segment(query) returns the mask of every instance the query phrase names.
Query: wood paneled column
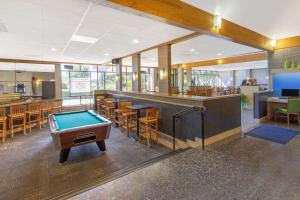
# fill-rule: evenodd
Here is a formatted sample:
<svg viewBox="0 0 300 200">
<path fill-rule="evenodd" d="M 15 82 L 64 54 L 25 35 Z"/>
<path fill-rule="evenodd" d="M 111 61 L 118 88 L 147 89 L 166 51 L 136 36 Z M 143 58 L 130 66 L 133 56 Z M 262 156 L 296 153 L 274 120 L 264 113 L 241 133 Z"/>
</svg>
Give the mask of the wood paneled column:
<svg viewBox="0 0 300 200">
<path fill-rule="evenodd" d="M 122 59 L 118 59 L 118 63 L 117 61 L 118 64 L 116 64 L 116 90 L 122 91 Z"/>
<path fill-rule="evenodd" d="M 133 55 L 132 56 L 132 68 L 133 76 L 132 91 L 135 92 L 140 92 L 142 91 L 141 84 L 141 55 L 139 54 L 135 54 Z"/>
<path fill-rule="evenodd" d="M 61 69 L 61 64 L 55 64 L 55 98 L 59 99 L 62 98 L 62 84 Z"/>
<path fill-rule="evenodd" d="M 159 73 L 158 82 L 159 92 L 171 94 L 171 45 L 167 44 L 167 45 L 160 46 L 158 49 L 158 75 Z"/>
<path fill-rule="evenodd" d="M 179 92 L 183 92 L 184 84 L 184 69 L 182 65 L 181 64 L 178 68 L 178 82 Z"/>
<path fill-rule="evenodd" d="M 187 87 L 191 86 L 192 84 L 191 85 L 192 81 L 192 68 L 187 68 L 186 71 L 187 83 Z"/>
</svg>

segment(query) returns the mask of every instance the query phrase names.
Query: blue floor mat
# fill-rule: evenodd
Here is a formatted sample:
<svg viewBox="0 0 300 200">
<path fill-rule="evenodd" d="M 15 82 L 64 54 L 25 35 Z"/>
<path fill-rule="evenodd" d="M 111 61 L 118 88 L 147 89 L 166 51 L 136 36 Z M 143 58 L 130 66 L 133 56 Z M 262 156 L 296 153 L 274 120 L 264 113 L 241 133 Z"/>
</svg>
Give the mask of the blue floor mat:
<svg viewBox="0 0 300 200">
<path fill-rule="evenodd" d="M 282 144 L 286 144 L 287 143 L 294 137 L 298 134 L 298 131 L 286 128 L 283 128 L 271 125 L 262 125 L 258 127 L 253 129 L 245 134 L 246 135 L 247 135 L 259 138 Z"/>
</svg>

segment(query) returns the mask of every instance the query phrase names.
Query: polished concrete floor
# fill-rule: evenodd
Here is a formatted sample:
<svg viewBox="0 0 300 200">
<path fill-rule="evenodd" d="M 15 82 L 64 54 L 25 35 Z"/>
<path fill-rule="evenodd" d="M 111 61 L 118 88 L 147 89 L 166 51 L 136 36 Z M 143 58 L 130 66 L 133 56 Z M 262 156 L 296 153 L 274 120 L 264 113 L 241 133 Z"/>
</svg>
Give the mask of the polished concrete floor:
<svg viewBox="0 0 300 200">
<path fill-rule="evenodd" d="M 242 199 L 259 200 L 296 200 L 300 199 L 300 135 L 298 135 L 285 145 L 283 145 L 247 136 L 239 135 L 227 139 L 221 142 L 212 145 L 203 150 L 199 148 L 189 150 L 130 174 L 81 194 L 72 198 L 72 200 L 101 199 L 153 199 L 157 200 L 164 199 L 203 199 L 207 200 L 234 199 L 238 200 Z M 282 126 L 286 126 L 285 122 L 276 124 Z M 299 130 L 298 126 L 294 125 L 292 128 Z"/>
<path fill-rule="evenodd" d="M 106 141 L 107 151 L 104 153 L 100 151 L 95 143 L 72 148 L 67 162 L 62 165 L 58 163 L 59 157 L 59 151 L 54 148 L 48 127 L 41 130 L 35 128 L 32 133 L 28 133 L 26 137 L 19 133 L 16 136 L 13 142 L 8 138 L 7 144 L 0 144 L 0 199 L 10 200 L 13 199 L 47 199 L 71 191 L 80 187 L 84 188 L 86 184 L 92 184 L 122 169 L 127 169 L 147 160 L 157 157 L 170 151 L 170 150 L 160 145 L 154 145 L 150 148 L 143 144 L 137 142 L 121 133 L 118 129 L 112 128 L 110 138 Z"/>
</svg>

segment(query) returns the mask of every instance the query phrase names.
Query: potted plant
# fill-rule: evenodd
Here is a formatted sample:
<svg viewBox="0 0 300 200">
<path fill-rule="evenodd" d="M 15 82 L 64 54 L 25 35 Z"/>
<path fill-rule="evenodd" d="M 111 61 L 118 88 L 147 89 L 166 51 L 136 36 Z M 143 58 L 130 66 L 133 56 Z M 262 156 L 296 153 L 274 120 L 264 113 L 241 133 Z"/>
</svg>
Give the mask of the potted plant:
<svg viewBox="0 0 300 200">
<path fill-rule="evenodd" d="M 245 94 L 241 94 L 241 108 L 244 109 L 246 108 L 247 102 L 247 98 Z"/>
</svg>

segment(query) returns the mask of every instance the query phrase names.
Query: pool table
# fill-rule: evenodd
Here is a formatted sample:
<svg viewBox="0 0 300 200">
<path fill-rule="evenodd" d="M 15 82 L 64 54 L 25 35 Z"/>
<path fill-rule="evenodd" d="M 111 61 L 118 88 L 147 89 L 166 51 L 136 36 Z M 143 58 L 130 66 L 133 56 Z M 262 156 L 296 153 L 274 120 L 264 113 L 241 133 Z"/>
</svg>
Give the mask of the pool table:
<svg viewBox="0 0 300 200">
<path fill-rule="evenodd" d="M 106 150 L 105 142 L 104 140 L 109 138 L 111 127 L 112 122 L 102 117 L 96 113 L 92 111 L 88 110 L 83 110 L 85 111 L 68 112 L 52 114 L 49 116 L 50 126 L 50 131 L 55 145 L 60 151 L 60 164 L 66 161 L 68 157 L 71 147 L 77 146 L 94 142 L 96 142 L 101 152 Z"/>
</svg>

